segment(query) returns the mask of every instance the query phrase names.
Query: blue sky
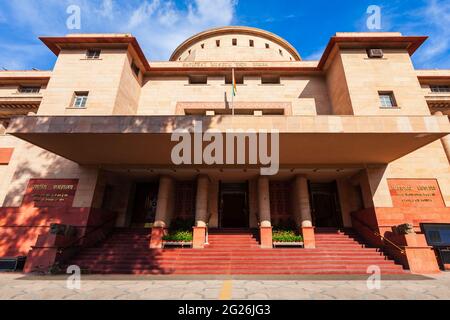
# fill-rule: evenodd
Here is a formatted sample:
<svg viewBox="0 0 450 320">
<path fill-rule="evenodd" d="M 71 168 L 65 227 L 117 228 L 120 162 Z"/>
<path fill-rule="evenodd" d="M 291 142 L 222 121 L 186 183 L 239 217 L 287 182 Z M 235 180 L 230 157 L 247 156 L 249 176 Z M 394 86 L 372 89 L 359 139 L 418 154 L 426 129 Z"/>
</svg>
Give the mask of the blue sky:
<svg viewBox="0 0 450 320">
<path fill-rule="evenodd" d="M 48 36 L 64 35 L 68 33 L 97 33 L 112 32 L 131 33 L 137 37 L 149 60 L 167 60 L 173 50 L 180 43 L 188 37 L 207 28 L 226 25 L 246 25 L 260 28 L 276 33 L 294 45 L 305 60 L 315 60 L 319 59 L 329 39 L 337 31 L 367 31 L 366 22 L 368 16 L 366 12 L 369 5 L 377 5 L 381 7 L 382 20 L 381 31 L 399 31 L 407 35 L 428 35 L 431 39 L 412 57 L 416 68 L 450 68 L 450 0 L 392 0 L 388 1 L 344 0 L 337 1 L 325 0 L 258 0 L 60 0 L 0 0 L 0 68 L 6 68 L 10 70 L 36 68 L 44 70 L 52 68 L 56 57 L 36 38 L 43 35 Z M 70 5 L 78 5 L 81 10 L 81 30 L 68 30 L 65 24 L 69 15 L 65 12 Z"/>
</svg>

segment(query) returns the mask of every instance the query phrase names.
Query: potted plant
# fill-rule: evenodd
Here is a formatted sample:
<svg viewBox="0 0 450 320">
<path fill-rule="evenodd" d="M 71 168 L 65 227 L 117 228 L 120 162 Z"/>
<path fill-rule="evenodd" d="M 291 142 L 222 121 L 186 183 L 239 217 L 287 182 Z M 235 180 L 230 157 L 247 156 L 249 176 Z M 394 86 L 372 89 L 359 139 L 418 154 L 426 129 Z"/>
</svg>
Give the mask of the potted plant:
<svg viewBox="0 0 450 320">
<path fill-rule="evenodd" d="M 296 230 L 295 232 L 295 224 L 290 221 L 285 222 L 287 223 L 280 223 L 279 226 L 274 228 L 272 238 L 274 246 L 303 246 L 303 239 L 301 235 L 300 236 Z"/>
<path fill-rule="evenodd" d="M 274 243 L 278 243 L 286 245 L 289 244 L 296 245 L 294 244 L 301 245 L 303 244 L 303 239 L 301 235 L 296 234 L 296 232 L 292 230 L 275 230 L 274 229 L 272 238 Z"/>
<path fill-rule="evenodd" d="M 167 234 L 163 238 L 163 246 L 180 246 L 182 247 L 187 246 L 191 246 L 193 241 L 193 235 L 192 231 L 193 219 L 185 219 L 177 218 L 172 221 L 171 226 Z"/>
</svg>

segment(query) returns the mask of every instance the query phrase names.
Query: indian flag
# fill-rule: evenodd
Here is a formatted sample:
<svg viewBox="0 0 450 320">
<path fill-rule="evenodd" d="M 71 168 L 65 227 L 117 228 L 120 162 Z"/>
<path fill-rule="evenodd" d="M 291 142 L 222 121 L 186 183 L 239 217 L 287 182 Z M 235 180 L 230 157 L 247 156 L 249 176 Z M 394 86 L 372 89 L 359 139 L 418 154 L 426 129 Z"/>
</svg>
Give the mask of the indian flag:
<svg viewBox="0 0 450 320">
<path fill-rule="evenodd" d="M 237 95 L 237 87 L 236 83 L 235 72 L 233 68 L 232 70 L 232 95 L 235 96 Z"/>
</svg>

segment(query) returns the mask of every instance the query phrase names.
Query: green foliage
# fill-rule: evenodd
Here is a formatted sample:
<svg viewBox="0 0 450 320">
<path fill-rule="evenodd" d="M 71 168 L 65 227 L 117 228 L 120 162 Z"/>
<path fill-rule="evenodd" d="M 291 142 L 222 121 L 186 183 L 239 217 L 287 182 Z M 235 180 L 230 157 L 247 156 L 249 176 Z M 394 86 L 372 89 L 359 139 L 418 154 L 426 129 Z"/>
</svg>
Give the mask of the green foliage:
<svg viewBox="0 0 450 320">
<path fill-rule="evenodd" d="M 276 242 L 302 242 L 303 240 L 302 236 L 301 235 L 297 235 L 293 230 L 274 230 L 273 233 L 273 241 Z"/>
<path fill-rule="evenodd" d="M 168 235 L 164 236 L 163 239 L 164 241 L 179 242 L 192 242 L 193 238 L 193 235 L 191 231 L 178 230 L 176 231 L 170 231 Z"/>
</svg>

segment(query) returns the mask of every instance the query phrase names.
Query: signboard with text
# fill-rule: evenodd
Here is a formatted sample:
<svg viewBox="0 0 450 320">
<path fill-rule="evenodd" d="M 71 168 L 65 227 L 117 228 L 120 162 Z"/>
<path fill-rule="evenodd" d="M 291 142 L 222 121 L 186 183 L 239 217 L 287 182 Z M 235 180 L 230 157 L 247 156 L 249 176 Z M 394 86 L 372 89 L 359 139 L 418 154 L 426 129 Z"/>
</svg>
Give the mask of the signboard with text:
<svg viewBox="0 0 450 320">
<path fill-rule="evenodd" d="M 438 183 L 436 179 L 388 179 L 388 183 L 394 207 L 445 207 L 441 192 Z"/>
<path fill-rule="evenodd" d="M 24 204 L 28 204 L 32 203 L 35 207 L 71 207 L 73 203 L 78 183 L 78 179 L 30 179 L 26 193 L 23 200 Z"/>
</svg>

